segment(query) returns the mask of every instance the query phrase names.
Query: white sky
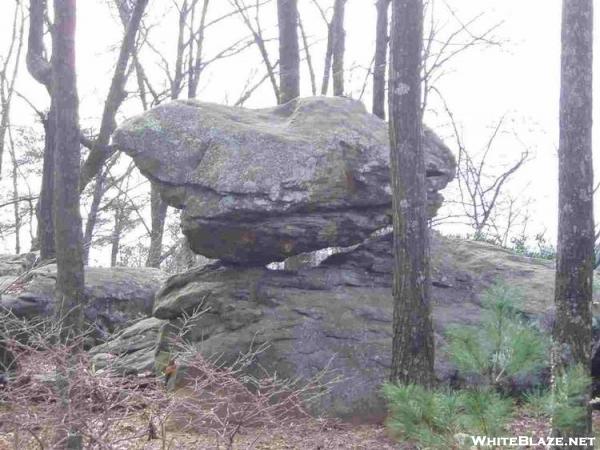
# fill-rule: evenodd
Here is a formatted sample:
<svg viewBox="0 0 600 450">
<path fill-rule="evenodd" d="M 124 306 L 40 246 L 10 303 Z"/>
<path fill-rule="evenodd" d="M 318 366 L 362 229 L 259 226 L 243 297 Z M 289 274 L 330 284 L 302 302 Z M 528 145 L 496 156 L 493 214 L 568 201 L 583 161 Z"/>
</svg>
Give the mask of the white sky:
<svg viewBox="0 0 600 450">
<path fill-rule="evenodd" d="M 446 0 L 464 22 L 482 13 L 482 18 L 472 27 L 475 32 L 484 30 L 495 23 L 503 22 L 493 35 L 504 42 L 502 47 L 469 50 L 452 61 L 446 68 L 447 73 L 436 85 L 443 93 L 461 127 L 465 143 L 474 152 L 482 148 L 497 120 L 505 114 L 509 124 L 507 132 L 498 141 L 493 153 L 494 163 L 499 165 L 515 158 L 527 147 L 535 156 L 511 184 L 514 195 L 531 197 L 529 233 L 533 234 L 546 229 L 554 239 L 556 225 L 558 116 L 561 0 Z M 104 97 L 109 85 L 122 30 L 104 0 L 79 0 L 78 5 L 78 79 L 81 101 L 82 125 L 98 128 Z M 374 49 L 375 0 L 348 0 L 346 21 L 347 41 L 346 68 L 355 67 L 347 72 L 347 91 L 356 98 L 362 87 L 366 67 L 370 64 Z M 248 78 L 254 71 L 256 78 L 262 77 L 264 70 L 257 50 L 253 47 L 243 53 L 209 67 L 200 82 L 199 100 L 234 103 Z M 155 45 L 163 50 L 167 59 L 174 60 L 176 17 L 168 10 L 172 0 L 150 0 L 148 23 L 156 24 L 150 36 Z M 310 0 L 299 0 L 302 18 L 314 45 L 311 50 L 320 86 L 326 29 Z M 206 53 L 209 57 L 247 33 L 239 18 L 231 18 L 210 29 L 206 36 Z M 455 143 L 439 101 L 432 97 L 426 120 L 455 151 Z M 45 92 L 23 70 L 17 89 L 42 109 L 48 104 Z M 7 25 L 14 0 L 0 0 L 0 55 L 7 46 Z M 261 18 L 266 37 L 276 38 L 276 12 L 272 4 L 264 8 Z M 245 106 L 271 106 L 274 102 L 274 96 L 267 81 Z M 437 0 L 436 15 L 440 24 L 446 23 L 441 36 L 458 28 L 444 3 Z M 34 124 L 33 116 L 22 101 L 16 100 L 12 121 L 20 125 Z M 145 52 L 145 65 L 155 81 L 162 77 L 152 53 Z M 213 0 L 209 19 L 230 10 L 227 0 Z M 120 118 L 140 111 L 139 101 L 129 101 L 121 111 Z M 310 95 L 308 76 L 303 63 L 302 95 Z M 277 43 L 270 42 L 272 58 L 276 60 Z M 364 100 L 370 109 L 370 82 Z M 5 154 L 5 181 L 10 161 Z M 594 136 L 597 143 L 599 127 L 595 126 Z M 330 4 L 333 0 L 321 0 L 322 5 Z M 596 58 L 596 74 L 599 68 L 600 58 Z M 600 8 L 596 8 L 596 18 L 600 18 Z M 448 226 L 447 231 L 462 231 Z M 595 89 L 600 79 L 595 77 Z"/>
</svg>

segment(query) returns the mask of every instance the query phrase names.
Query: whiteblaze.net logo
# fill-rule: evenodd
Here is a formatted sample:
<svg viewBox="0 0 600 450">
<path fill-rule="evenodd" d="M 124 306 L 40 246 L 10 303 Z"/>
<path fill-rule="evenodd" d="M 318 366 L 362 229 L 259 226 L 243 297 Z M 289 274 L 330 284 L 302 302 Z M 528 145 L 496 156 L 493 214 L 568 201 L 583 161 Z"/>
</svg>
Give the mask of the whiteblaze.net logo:
<svg viewBox="0 0 600 450">
<path fill-rule="evenodd" d="M 540 438 L 528 436 L 498 437 L 480 436 L 470 436 L 473 445 L 479 448 L 490 447 L 507 447 L 524 446 L 545 448 L 554 447 L 570 446 L 593 447 L 595 442 L 595 437 L 542 437 Z"/>
</svg>

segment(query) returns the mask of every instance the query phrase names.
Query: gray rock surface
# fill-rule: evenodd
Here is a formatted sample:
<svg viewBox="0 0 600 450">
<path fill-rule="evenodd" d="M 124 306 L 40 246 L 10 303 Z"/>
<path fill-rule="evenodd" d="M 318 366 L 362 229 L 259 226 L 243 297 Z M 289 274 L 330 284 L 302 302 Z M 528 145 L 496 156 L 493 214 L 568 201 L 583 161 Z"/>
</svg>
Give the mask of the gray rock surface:
<svg viewBox="0 0 600 450">
<path fill-rule="evenodd" d="M 32 268 L 37 258 L 37 254 L 32 252 L 30 253 L 24 253 L 17 255 L 0 255 L 0 277 L 15 277 L 20 275 Z"/>
<path fill-rule="evenodd" d="M 87 304 L 85 312 L 87 319 L 96 323 L 99 330 L 111 333 L 132 321 L 151 314 L 155 294 L 167 277 L 159 269 L 139 268 L 126 268 L 122 267 L 108 268 L 85 267 L 85 293 Z M 56 281 L 56 264 L 51 264 L 32 270 L 23 276 L 0 297 L 0 306 L 8 309 L 20 317 L 44 317 L 53 314 L 55 301 L 54 292 Z"/>
<path fill-rule="evenodd" d="M 295 100 L 274 108 L 254 110 L 190 101 L 179 101 L 165 104 L 125 122 L 114 134 L 114 144 L 133 158 L 139 169 L 160 189 L 162 197 L 172 206 L 183 210 L 182 227 L 194 251 L 207 257 L 247 265 L 262 265 L 301 253 L 336 246 L 347 246 L 360 243 L 373 232 L 390 223 L 391 192 L 389 184 L 389 152 L 387 123 L 366 112 L 362 103 L 346 98 L 313 97 Z M 428 197 L 432 216 L 441 204 L 440 192 L 455 175 L 455 161 L 449 149 L 430 130 L 425 131 Z"/>
<path fill-rule="evenodd" d="M 123 330 L 109 341 L 93 348 L 89 351 L 93 356 L 93 361 L 96 368 L 99 369 L 109 366 L 113 369 L 134 373 L 141 373 L 154 370 L 156 351 L 158 343 L 158 339 L 163 326 L 170 322 L 151 317 L 142 320 Z M 119 356 L 118 361 L 114 361 L 115 355 Z"/>
<path fill-rule="evenodd" d="M 283 377 L 310 379 L 326 367 L 347 380 L 322 399 L 315 411 L 361 422 L 381 419 L 386 411 L 378 395 L 381 384 L 388 378 L 391 349 L 392 317 L 391 284 L 392 276 L 391 237 L 387 235 L 371 239 L 353 250 L 331 256 L 316 267 L 299 268 L 293 271 L 280 271 L 263 268 L 239 268 L 215 264 L 171 277 L 158 294 L 154 309 L 155 318 L 177 324 L 183 315 L 199 307 L 207 310 L 198 319 L 187 336 L 206 357 L 232 362 L 240 355 L 267 343 L 269 348 L 257 356 L 256 365 L 249 368 L 258 374 L 264 369 Z M 445 340 L 444 330 L 450 325 L 478 324 L 481 313 L 480 295 L 486 288 L 501 280 L 520 287 L 526 302 L 522 306 L 524 312 L 536 318 L 545 319 L 552 309 L 554 276 L 553 263 L 522 257 L 488 244 L 435 237 L 432 244 L 433 262 L 432 290 L 437 351 L 436 369 L 439 380 L 456 382 L 456 372 L 446 359 L 442 350 Z M 127 342 L 118 344 L 129 359 L 137 352 L 128 350 Z M 142 355 L 150 354 L 147 348 Z"/>
</svg>

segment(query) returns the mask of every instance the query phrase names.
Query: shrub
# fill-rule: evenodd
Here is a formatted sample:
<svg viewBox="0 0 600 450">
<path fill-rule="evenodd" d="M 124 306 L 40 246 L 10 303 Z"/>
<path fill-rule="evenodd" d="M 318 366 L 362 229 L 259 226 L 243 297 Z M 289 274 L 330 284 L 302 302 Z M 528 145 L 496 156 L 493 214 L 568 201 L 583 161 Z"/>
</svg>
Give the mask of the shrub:
<svg viewBox="0 0 600 450">
<path fill-rule="evenodd" d="M 389 384 L 383 386 L 383 394 L 388 402 L 390 414 L 386 424 L 395 435 L 404 437 L 427 447 L 440 448 L 450 448 L 453 441 L 453 436 L 458 430 L 457 415 L 459 408 L 459 400 L 457 395 L 450 392 L 441 392 L 431 391 L 417 385 L 402 386 Z"/>
<path fill-rule="evenodd" d="M 462 430 L 470 435 L 499 436 L 504 432 L 513 412 L 513 403 L 511 399 L 505 398 L 498 393 L 485 388 L 484 390 L 466 390 L 461 392 L 459 396 L 461 408 L 461 413 L 458 419 L 461 425 Z"/>
<path fill-rule="evenodd" d="M 579 365 L 567 368 L 562 375 L 558 376 L 555 380 L 553 390 L 538 391 L 530 394 L 526 397 L 527 403 L 531 409 L 541 415 L 552 417 L 554 425 L 561 430 L 566 431 L 572 430 L 575 431 L 579 429 L 582 422 L 586 420 L 587 410 L 585 403 L 585 393 L 588 391 L 591 384 L 591 378 L 586 368 Z"/>
<path fill-rule="evenodd" d="M 552 243 L 547 240 L 544 232 L 535 235 L 533 239 L 535 243 L 533 246 L 527 245 L 530 240 L 529 236 L 521 235 L 511 240 L 513 250 L 518 254 L 529 257 L 541 259 L 552 260 L 556 260 L 556 249 Z"/>
<path fill-rule="evenodd" d="M 162 448 L 172 448 L 168 431 L 172 425 L 179 431 L 213 436 L 218 447 L 233 448 L 235 438 L 248 429 L 267 427 L 272 429 L 307 423 L 310 417 L 306 409 L 307 403 L 325 393 L 336 381 L 327 370 L 307 381 L 283 379 L 267 373 L 252 378 L 245 370 L 265 347 L 250 351 L 231 364 L 208 361 L 192 346 L 179 339 L 186 330 L 173 337 L 172 351 L 177 354 L 176 377 L 180 372 L 184 386 L 180 389 L 165 389 L 165 379 L 151 371 L 135 375 L 124 375 L 118 355 L 110 355 L 101 369 L 96 369 L 89 354 L 83 350 L 84 334 L 65 344 L 59 342 L 60 328 L 53 320 L 30 322 L 0 311 L 0 343 L 11 357 L 10 372 L 3 374 L 5 384 L 0 386 L 0 438 L 10 440 L 14 449 L 31 448 L 137 448 L 143 440 L 162 439 Z M 77 438 L 77 446 L 68 447 Z"/>
<path fill-rule="evenodd" d="M 448 345 L 445 352 L 461 374 L 479 377 L 481 382 L 478 387 L 455 392 L 438 390 L 429 391 L 419 386 L 400 386 L 385 384 L 383 392 L 389 407 L 388 428 L 397 436 L 415 442 L 422 448 L 456 448 L 464 443 L 458 442 L 458 437 L 471 435 L 490 436 L 503 436 L 513 413 L 514 401 L 501 395 L 516 376 L 532 375 L 546 365 L 549 346 L 549 338 L 529 324 L 517 307 L 522 298 L 517 290 L 504 284 L 495 284 L 482 297 L 483 313 L 481 323 L 477 326 L 452 327 L 448 331 Z M 564 399 L 572 399 L 581 389 L 583 384 L 573 376 L 561 381 L 557 397 L 564 400 L 553 403 L 553 410 L 561 415 L 565 421 L 578 419 L 578 412 L 572 409 L 573 403 Z M 536 409 L 548 404 L 545 394 L 532 395 L 528 396 L 536 402 Z"/>
<path fill-rule="evenodd" d="M 454 448 L 458 445 L 457 434 L 494 436 L 502 435 L 512 415 L 513 402 L 490 390 L 475 390 L 458 392 L 429 390 L 417 385 L 402 386 L 390 384 L 385 384 L 382 392 L 388 403 L 390 412 L 386 425 L 395 435 L 416 443 L 422 448 Z"/>
<path fill-rule="evenodd" d="M 535 373 L 546 364 L 549 345 L 548 338 L 526 321 L 516 308 L 521 298 L 518 290 L 504 284 L 495 284 L 482 297 L 482 304 L 484 309 L 481 324 L 476 326 L 451 327 L 448 331 L 449 344 L 446 351 L 450 360 L 462 374 L 479 376 L 494 388 L 501 388 L 510 383 L 514 377 Z"/>
</svg>

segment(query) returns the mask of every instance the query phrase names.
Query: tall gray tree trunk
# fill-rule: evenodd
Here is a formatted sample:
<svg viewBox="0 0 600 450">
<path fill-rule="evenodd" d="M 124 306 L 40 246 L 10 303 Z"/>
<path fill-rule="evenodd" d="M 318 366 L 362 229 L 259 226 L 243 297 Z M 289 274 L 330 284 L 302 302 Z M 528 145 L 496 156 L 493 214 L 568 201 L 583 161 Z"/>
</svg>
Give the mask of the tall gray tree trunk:
<svg viewBox="0 0 600 450">
<path fill-rule="evenodd" d="M 54 211 L 54 194 L 53 196 L 54 180 L 55 114 L 53 101 L 51 99 L 51 106 L 44 123 L 45 137 L 44 146 L 43 161 L 42 180 L 39 199 L 36 206 L 37 230 L 37 241 L 40 253 L 40 260 L 47 260 L 55 258 L 56 254 L 53 211 Z"/>
<path fill-rule="evenodd" d="M 373 75 L 373 101 L 372 110 L 373 114 L 382 119 L 385 119 L 385 90 L 387 54 L 389 37 L 388 36 L 388 13 L 390 4 L 390 0 L 378 0 L 376 5 L 377 11 L 376 42 Z"/>
<path fill-rule="evenodd" d="M 308 42 L 308 38 L 305 31 L 302 20 L 299 15 L 298 20 L 298 26 L 301 33 L 302 40 L 309 76 L 311 83 L 311 91 L 313 96 L 317 96 L 317 89 L 315 72 L 313 64 L 310 50 L 310 46 Z"/>
<path fill-rule="evenodd" d="M 593 174 L 592 147 L 592 104 L 593 30 L 593 0 L 563 0 L 560 113 L 559 172 L 559 216 L 555 298 L 556 318 L 554 326 L 554 346 L 552 365 L 554 378 L 560 375 L 567 366 L 580 365 L 589 370 L 591 362 L 592 316 L 591 312 L 594 257 Z M 591 412 L 588 407 L 587 420 L 576 430 L 560 430 L 555 427 L 553 431 L 556 435 L 591 436 Z M 589 391 L 583 400 L 589 400 Z"/>
<path fill-rule="evenodd" d="M 96 181 L 94 187 L 90 209 L 85 226 L 83 241 L 83 252 L 84 264 L 88 264 L 89 260 L 89 255 L 93 242 L 93 236 L 101 204 L 102 198 L 104 194 L 104 186 L 106 174 L 103 172 L 96 177 Z"/>
<path fill-rule="evenodd" d="M 393 345 L 391 381 L 401 383 L 416 383 L 428 386 L 434 382 L 434 340 L 430 294 L 429 239 L 425 178 L 425 165 L 422 141 L 421 90 L 421 64 L 423 21 L 423 0 L 392 0 L 392 18 L 389 87 L 390 133 L 391 153 L 391 180 L 393 195 L 393 231 L 394 269 L 393 292 L 394 309 L 393 322 Z"/>
<path fill-rule="evenodd" d="M 115 116 L 126 96 L 125 86 L 129 72 L 127 69 L 131 55 L 134 51 L 139 28 L 148 0 L 136 0 L 130 19 L 126 27 L 115 69 L 107 97 L 105 103 L 98 136 L 91 146 L 90 152 L 81 170 L 81 178 L 80 187 L 82 191 L 94 177 L 100 174 L 104 163 L 115 152 L 109 145 L 112 134 L 116 127 Z"/>
<path fill-rule="evenodd" d="M 335 0 L 334 7 L 334 11 L 332 21 L 332 33 L 333 37 L 332 50 L 332 66 L 333 94 L 335 96 L 344 96 L 344 75 L 345 38 L 344 21 L 346 0 Z"/>
<path fill-rule="evenodd" d="M 54 122 L 55 126 L 54 216 L 57 268 L 56 294 L 57 302 L 57 317 L 62 321 L 65 338 L 80 333 L 83 327 L 84 279 L 82 239 L 82 222 L 80 214 L 80 196 L 79 191 L 80 169 L 80 135 L 78 115 L 78 107 L 79 103 L 76 82 L 75 43 L 76 17 L 76 0 L 54 0 L 54 24 L 52 44 L 52 97 L 55 110 Z"/>
<path fill-rule="evenodd" d="M 282 104 L 300 96 L 300 62 L 298 32 L 298 17 L 297 0 L 277 0 L 278 17 L 280 70 L 279 103 Z"/>
<path fill-rule="evenodd" d="M 120 242 L 122 230 L 122 217 L 121 219 L 122 211 L 118 205 L 114 213 L 114 225 L 113 230 L 111 236 L 111 267 L 116 267 L 120 248 Z M 157 267 L 156 265 L 152 267 Z"/>
<path fill-rule="evenodd" d="M 321 95 L 325 96 L 328 92 L 330 79 L 332 60 L 333 46 L 333 27 L 330 22 L 328 25 L 328 35 L 327 44 L 324 63 L 324 69 L 322 82 L 321 87 Z"/>
<path fill-rule="evenodd" d="M 19 170 L 19 164 L 16 155 L 16 151 L 14 143 L 11 137 L 9 151 L 11 159 L 12 167 L 11 173 L 13 194 L 13 199 L 15 202 L 13 206 L 14 219 L 15 223 L 15 254 L 21 254 L 21 245 L 20 236 L 22 221 L 20 209 L 20 205 L 18 201 L 20 195 L 19 192 L 18 180 Z"/>
<path fill-rule="evenodd" d="M 209 0 L 204 0 L 201 13 L 200 25 L 196 31 L 198 37 L 195 39 L 196 51 L 195 57 L 193 54 L 193 41 L 190 46 L 189 55 L 188 80 L 188 98 L 196 98 L 198 86 L 203 68 L 203 53 L 205 30 L 206 19 L 208 11 Z"/>
<path fill-rule="evenodd" d="M 44 121 L 45 140 L 43 164 L 42 182 L 39 200 L 36 206 L 37 225 L 37 242 L 34 248 L 40 248 L 40 259 L 45 260 L 55 258 L 55 244 L 53 214 L 54 208 L 53 202 L 54 168 L 55 122 L 55 110 L 54 103 L 51 97 L 49 113 Z M 29 26 L 27 56 L 26 60 L 29 73 L 41 84 L 46 87 L 47 91 L 51 94 L 51 69 L 44 43 L 44 22 L 47 11 L 47 5 L 45 0 L 29 0 Z"/>
<path fill-rule="evenodd" d="M 167 205 L 160 196 L 158 188 L 153 183 L 151 186 L 151 240 L 148 255 L 145 266 L 159 268 L 162 261 L 162 245 L 164 232 L 164 228 L 167 210 Z"/>
</svg>

